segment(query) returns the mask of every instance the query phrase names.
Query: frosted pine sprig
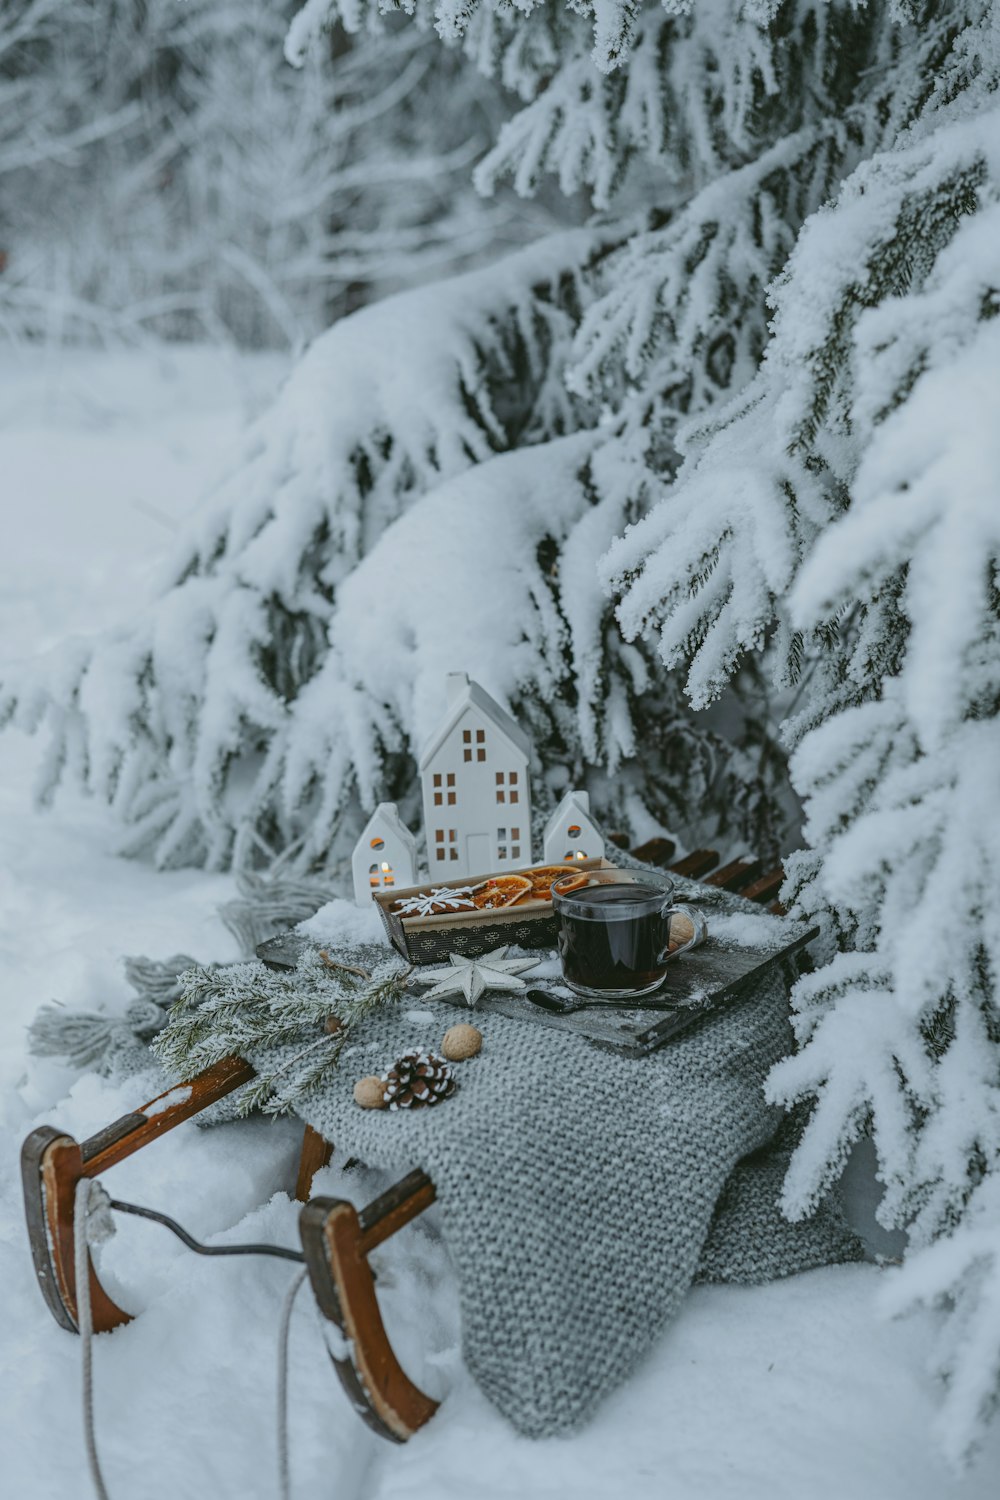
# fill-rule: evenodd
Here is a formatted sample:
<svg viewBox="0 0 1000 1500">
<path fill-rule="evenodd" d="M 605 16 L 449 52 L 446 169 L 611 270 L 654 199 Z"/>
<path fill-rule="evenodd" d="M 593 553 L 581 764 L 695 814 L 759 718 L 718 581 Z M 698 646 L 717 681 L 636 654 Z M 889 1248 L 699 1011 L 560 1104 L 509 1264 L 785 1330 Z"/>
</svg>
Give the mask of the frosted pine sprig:
<svg viewBox="0 0 1000 1500">
<path fill-rule="evenodd" d="M 367 945 L 342 953 L 334 965 L 319 949 L 307 949 L 293 971 L 273 971 L 257 960 L 211 970 L 197 968 L 186 974 L 184 990 L 171 1009 L 167 1026 L 153 1044 L 154 1053 L 173 1075 L 186 1078 L 229 1055 L 258 1059 L 277 1052 L 275 1060 L 259 1067 L 255 1079 L 241 1091 L 237 1103 L 241 1115 L 258 1109 L 277 1114 L 289 1111 L 302 1097 L 320 1087 L 338 1066 L 343 1047 L 359 1023 L 379 1009 L 396 1001 L 403 993 L 410 967 L 388 957 L 382 946 Z M 335 1015 L 338 1025 L 332 1030 L 326 1024 Z"/>
</svg>

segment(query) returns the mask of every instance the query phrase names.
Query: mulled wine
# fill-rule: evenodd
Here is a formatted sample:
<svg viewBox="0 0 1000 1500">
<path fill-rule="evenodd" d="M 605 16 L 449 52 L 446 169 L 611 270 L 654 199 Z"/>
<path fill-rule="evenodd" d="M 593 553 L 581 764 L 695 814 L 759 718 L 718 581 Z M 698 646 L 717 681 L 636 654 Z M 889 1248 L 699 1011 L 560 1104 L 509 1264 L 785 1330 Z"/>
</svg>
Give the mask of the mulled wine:
<svg viewBox="0 0 1000 1500">
<path fill-rule="evenodd" d="M 669 879 L 652 877 L 626 881 L 620 871 L 604 870 L 594 873 L 587 885 L 579 885 L 579 876 L 566 878 L 567 889 L 563 894 L 557 881 L 553 887 L 553 903 L 558 922 L 558 946 L 565 982 L 574 992 L 597 1000 L 638 997 L 659 987 L 666 974 L 670 916 L 675 909 L 670 903 L 674 885 Z"/>
</svg>

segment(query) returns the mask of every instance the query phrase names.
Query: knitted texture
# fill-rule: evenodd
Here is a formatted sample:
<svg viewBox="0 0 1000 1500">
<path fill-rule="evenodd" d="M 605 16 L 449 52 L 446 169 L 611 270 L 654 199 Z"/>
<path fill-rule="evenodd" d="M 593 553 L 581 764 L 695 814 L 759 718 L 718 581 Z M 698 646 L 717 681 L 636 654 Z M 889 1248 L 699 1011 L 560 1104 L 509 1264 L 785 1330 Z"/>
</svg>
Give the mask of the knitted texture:
<svg viewBox="0 0 1000 1500">
<path fill-rule="evenodd" d="M 298 1113 L 346 1154 L 401 1173 L 418 1162 L 434 1180 L 444 1232 L 459 1281 L 465 1363 L 492 1402 L 524 1434 L 539 1438 L 571 1429 L 587 1420 L 603 1397 L 628 1376 L 666 1327 L 695 1277 L 757 1283 L 827 1262 L 860 1258 L 863 1252 L 829 1205 L 805 1225 L 789 1225 L 776 1208 L 787 1142 L 765 1152 L 783 1117 L 765 1103 L 762 1086 L 768 1070 L 791 1046 L 785 982 L 776 973 L 740 1001 L 711 1014 L 676 1042 L 648 1058 L 633 1060 L 605 1052 L 580 1037 L 476 1010 L 484 1051 L 456 1068 L 458 1091 L 437 1109 L 400 1113 L 364 1111 L 352 1101 L 353 1082 L 417 1045 L 434 1045 L 449 1026 L 470 1016 L 466 1009 L 435 1003 L 432 1024 L 401 1008 L 375 1014 L 345 1055 L 345 1065 L 317 1096 L 301 1100 Z M 257 1067 L 274 1066 L 274 1049 L 250 1059 Z"/>
</svg>

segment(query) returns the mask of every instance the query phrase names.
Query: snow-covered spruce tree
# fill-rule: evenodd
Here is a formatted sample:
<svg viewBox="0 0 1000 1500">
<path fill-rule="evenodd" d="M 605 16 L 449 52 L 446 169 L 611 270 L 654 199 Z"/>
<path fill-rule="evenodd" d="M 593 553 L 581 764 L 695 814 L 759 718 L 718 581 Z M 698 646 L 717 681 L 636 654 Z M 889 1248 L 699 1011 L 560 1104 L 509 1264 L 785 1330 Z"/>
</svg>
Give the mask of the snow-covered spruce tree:
<svg viewBox="0 0 1000 1500">
<path fill-rule="evenodd" d="M 311 348 L 278 401 L 248 436 L 245 460 L 203 507 L 167 569 L 163 592 L 142 620 L 94 643 L 78 642 L 6 676 L 0 708 L 29 729 L 47 718 L 52 736 L 43 771 L 43 795 L 67 768 L 112 802 L 129 828 L 129 848 L 153 851 L 159 863 L 245 864 L 280 853 L 302 865 L 334 867 L 353 842 L 363 811 L 383 796 L 414 799 L 414 752 L 440 707 L 446 671 L 462 666 L 516 706 L 535 732 L 543 771 L 554 795 L 571 777 L 590 786 L 604 812 L 627 824 L 685 817 L 685 799 L 732 803 L 745 774 L 719 737 L 690 725 L 671 679 L 653 682 L 647 653 L 620 640 L 593 566 L 626 518 L 620 494 L 597 495 L 591 460 L 600 438 L 588 403 L 569 394 L 561 377 L 587 279 L 608 248 L 602 232 L 576 231 L 547 239 L 496 266 L 426 290 L 402 294 L 341 321 Z M 648 716 L 663 739 L 657 753 L 640 744 L 638 726 Z"/>
<path fill-rule="evenodd" d="M 335 865 L 374 796 L 407 795 L 415 749 L 448 667 L 467 667 L 530 721 L 551 791 L 567 776 L 590 785 L 600 812 L 639 837 L 663 823 L 700 838 L 727 829 L 771 853 L 781 830 L 774 781 L 781 769 L 766 678 L 748 664 L 724 708 L 725 737 L 693 718 L 645 644 L 626 644 L 594 582 L 596 561 L 617 533 L 641 517 L 674 469 L 676 424 L 749 380 L 766 340 L 765 286 L 783 263 L 802 223 L 894 117 L 886 69 L 906 49 L 888 19 L 844 6 L 783 6 L 771 30 L 724 0 L 706 0 L 689 17 L 637 9 L 631 36 L 601 42 L 594 68 L 590 18 L 555 6 L 523 14 L 472 7 L 461 46 L 526 102 L 477 171 L 482 190 L 506 175 L 528 194 L 554 173 L 566 192 L 588 189 L 608 216 L 594 235 L 556 237 L 486 273 L 390 302 L 343 321 L 309 353 L 281 401 L 251 437 L 247 460 L 197 520 L 147 617 L 114 637 L 5 678 L 5 710 L 30 727 L 46 718 L 53 733 L 44 786 L 70 767 L 120 810 L 135 849 L 152 849 L 160 863 L 241 861 L 281 851 Z M 446 541 L 444 514 L 478 507 L 498 524 L 519 514 L 524 538 L 498 597 L 484 527 L 467 536 L 468 559 Z M 297 58 L 322 25 L 337 18 L 365 56 L 365 31 L 382 26 L 376 10 L 311 5 L 293 30 L 288 51 Z M 380 649 L 393 663 L 393 687 L 371 662 Z M 457 36 L 463 25 L 441 12 L 440 28 Z"/>
<path fill-rule="evenodd" d="M 705 704 L 720 692 L 743 655 L 767 642 L 777 680 L 796 687 L 800 702 L 787 727 L 793 781 L 805 800 L 807 849 L 790 859 L 786 898 L 794 911 L 824 920 L 827 961 L 795 989 L 799 1051 L 776 1070 L 769 1087 L 779 1101 L 812 1100 L 815 1107 L 786 1183 L 786 1209 L 807 1214 L 840 1170 L 852 1142 L 871 1129 L 886 1190 L 880 1216 L 911 1231 L 909 1260 L 889 1294 L 893 1308 L 920 1300 L 948 1306 L 938 1363 L 947 1385 L 941 1437 L 956 1462 L 972 1453 L 1000 1394 L 1000 691 L 1000 159 L 1000 18 L 994 4 L 943 7 L 913 53 L 920 79 L 894 129 L 804 229 L 771 295 L 775 329 L 757 375 L 733 402 L 679 434 L 685 464 L 660 505 L 610 551 L 603 569 L 621 593 L 619 617 L 626 634 L 655 638 L 665 663 L 686 669 L 692 701 Z M 892 68 L 905 82 L 908 64 L 901 53 Z"/>
</svg>

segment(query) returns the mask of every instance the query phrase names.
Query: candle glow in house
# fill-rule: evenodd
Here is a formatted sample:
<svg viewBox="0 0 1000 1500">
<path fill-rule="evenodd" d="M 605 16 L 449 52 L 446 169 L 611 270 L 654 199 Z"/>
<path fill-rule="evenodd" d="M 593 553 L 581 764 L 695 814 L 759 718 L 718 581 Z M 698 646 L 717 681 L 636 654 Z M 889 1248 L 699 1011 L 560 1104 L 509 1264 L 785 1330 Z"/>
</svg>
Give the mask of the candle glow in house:
<svg viewBox="0 0 1000 1500">
<path fill-rule="evenodd" d="M 514 720 L 478 683 L 470 681 L 464 672 L 447 677 L 447 707 L 441 723 L 425 744 L 419 761 L 430 878 L 448 879 L 485 874 L 531 864 L 531 800 L 529 778 L 530 741 Z"/>
<path fill-rule="evenodd" d="M 415 837 L 399 818 L 396 803 L 383 802 L 378 805 L 365 827 L 355 847 L 352 858 L 352 870 L 355 902 L 366 907 L 376 891 L 412 886 L 417 878 L 417 854 Z"/>
<path fill-rule="evenodd" d="M 604 838 L 589 815 L 590 805 L 589 793 L 575 788 L 565 794 L 547 822 L 543 833 L 543 859 L 546 864 L 573 863 L 589 859 L 603 857 L 605 850 Z"/>
</svg>

